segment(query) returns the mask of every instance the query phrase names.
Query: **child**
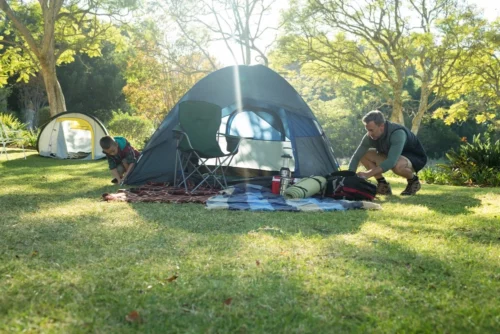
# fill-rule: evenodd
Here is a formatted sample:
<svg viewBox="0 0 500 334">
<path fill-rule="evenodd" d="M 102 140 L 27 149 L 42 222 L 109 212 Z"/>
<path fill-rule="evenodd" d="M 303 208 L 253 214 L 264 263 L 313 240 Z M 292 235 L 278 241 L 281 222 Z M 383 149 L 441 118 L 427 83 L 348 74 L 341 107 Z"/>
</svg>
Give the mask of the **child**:
<svg viewBox="0 0 500 334">
<path fill-rule="evenodd" d="M 100 144 L 107 157 L 110 171 L 114 179 L 110 182 L 121 184 L 127 174 L 134 166 L 140 154 L 137 150 L 133 148 L 127 140 L 123 137 L 115 137 L 105 136 L 100 139 Z"/>
</svg>

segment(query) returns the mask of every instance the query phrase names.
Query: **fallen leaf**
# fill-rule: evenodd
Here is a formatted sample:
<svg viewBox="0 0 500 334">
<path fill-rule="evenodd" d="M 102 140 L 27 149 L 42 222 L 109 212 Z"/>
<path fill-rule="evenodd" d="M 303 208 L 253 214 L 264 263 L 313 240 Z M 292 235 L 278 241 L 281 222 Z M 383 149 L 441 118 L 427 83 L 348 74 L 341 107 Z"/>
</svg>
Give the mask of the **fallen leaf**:
<svg viewBox="0 0 500 334">
<path fill-rule="evenodd" d="M 230 305 L 232 302 L 232 298 L 230 297 L 231 298 L 227 298 L 224 302 L 225 305 Z"/>
<path fill-rule="evenodd" d="M 178 277 L 177 275 L 174 275 L 167 279 L 168 282 L 172 282 L 176 280 Z"/>
<path fill-rule="evenodd" d="M 258 260 L 256 260 L 256 265 L 259 266 L 260 265 L 260 261 Z"/>
<path fill-rule="evenodd" d="M 134 323 L 140 323 L 141 321 L 141 319 L 139 314 L 136 310 L 132 310 L 128 315 L 126 315 L 125 319 L 127 322 Z"/>
</svg>

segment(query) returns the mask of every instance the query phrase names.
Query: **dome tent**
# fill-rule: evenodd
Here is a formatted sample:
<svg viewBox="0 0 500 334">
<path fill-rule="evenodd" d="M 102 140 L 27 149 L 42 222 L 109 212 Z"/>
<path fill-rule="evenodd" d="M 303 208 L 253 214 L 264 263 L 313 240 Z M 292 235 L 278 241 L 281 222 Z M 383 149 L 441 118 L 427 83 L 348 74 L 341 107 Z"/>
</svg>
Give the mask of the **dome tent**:
<svg viewBox="0 0 500 334">
<path fill-rule="evenodd" d="M 244 176 L 260 176 L 277 174 L 282 164 L 281 154 L 290 152 L 285 148 L 291 148 L 292 157 L 291 168 L 295 176 L 325 175 L 339 169 L 332 147 L 312 111 L 292 86 L 281 76 L 269 68 L 261 65 L 251 66 L 240 65 L 225 67 L 208 75 L 193 86 L 173 108 L 162 122 L 145 147 L 139 160 L 125 180 L 125 184 L 136 185 L 148 182 L 172 182 L 174 178 L 176 143 L 172 131 L 179 123 L 179 103 L 186 101 L 203 101 L 220 106 L 222 110 L 220 133 L 244 137 L 237 153 L 231 163 L 231 171 Z"/>
<path fill-rule="evenodd" d="M 100 146 L 99 141 L 102 137 L 108 135 L 108 132 L 102 123 L 93 116 L 84 113 L 64 112 L 53 117 L 45 124 L 41 128 L 37 143 L 37 149 L 40 155 L 43 156 L 64 159 L 96 160 L 106 157 Z"/>
</svg>

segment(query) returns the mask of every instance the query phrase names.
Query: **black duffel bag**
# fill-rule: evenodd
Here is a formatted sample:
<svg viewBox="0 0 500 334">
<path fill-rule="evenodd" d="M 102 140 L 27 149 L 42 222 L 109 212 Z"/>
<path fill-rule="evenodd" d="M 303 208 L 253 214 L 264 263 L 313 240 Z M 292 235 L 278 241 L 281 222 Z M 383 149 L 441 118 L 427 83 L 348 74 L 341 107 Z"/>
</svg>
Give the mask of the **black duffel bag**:
<svg viewBox="0 0 500 334">
<path fill-rule="evenodd" d="M 375 198 L 377 186 L 371 182 L 357 176 L 355 172 L 349 171 L 338 171 L 326 176 L 327 182 L 324 193 L 324 196 L 336 199 L 341 199 L 358 201 L 365 200 L 371 201 Z"/>
</svg>

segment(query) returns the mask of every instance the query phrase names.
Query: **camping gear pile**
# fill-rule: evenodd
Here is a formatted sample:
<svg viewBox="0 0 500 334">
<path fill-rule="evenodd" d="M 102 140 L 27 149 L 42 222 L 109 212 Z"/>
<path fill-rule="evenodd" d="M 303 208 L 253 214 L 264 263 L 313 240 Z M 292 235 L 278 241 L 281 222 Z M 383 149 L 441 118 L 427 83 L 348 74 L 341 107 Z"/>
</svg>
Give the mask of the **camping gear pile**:
<svg viewBox="0 0 500 334">
<path fill-rule="evenodd" d="M 304 198 L 288 199 L 282 196 L 271 193 L 268 188 L 249 184 L 242 184 L 231 187 L 217 195 L 209 198 L 206 203 L 206 207 L 211 210 L 218 209 L 257 211 L 291 211 L 295 212 L 306 211 L 340 211 L 352 209 L 381 209 L 380 204 L 364 201 L 359 201 L 337 200 L 330 198 L 316 198 L 312 197 Z"/>
</svg>

